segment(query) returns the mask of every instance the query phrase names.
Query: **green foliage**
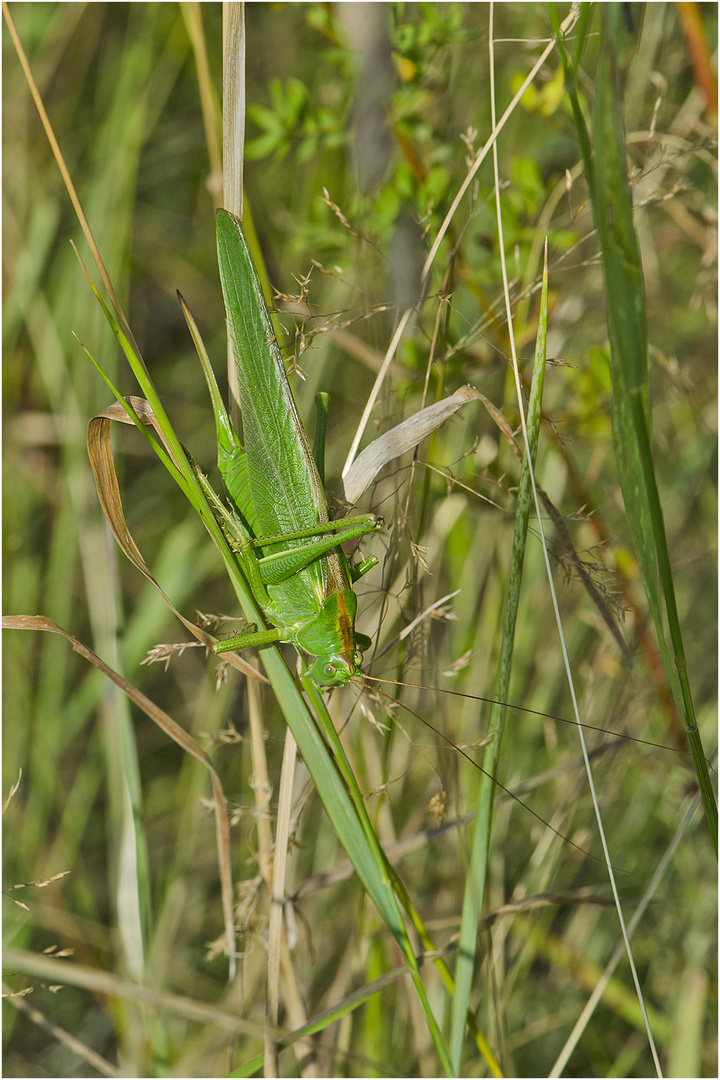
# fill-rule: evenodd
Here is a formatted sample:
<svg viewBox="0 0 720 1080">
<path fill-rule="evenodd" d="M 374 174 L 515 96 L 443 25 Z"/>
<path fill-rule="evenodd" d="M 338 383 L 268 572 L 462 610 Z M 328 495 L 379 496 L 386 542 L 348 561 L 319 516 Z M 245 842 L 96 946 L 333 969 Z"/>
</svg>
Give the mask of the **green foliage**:
<svg viewBox="0 0 720 1080">
<path fill-rule="evenodd" d="M 269 86 L 272 109 L 255 104 L 248 108 L 248 117 L 264 133 L 249 141 L 246 147 L 246 155 L 249 160 L 257 160 L 273 155 L 277 161 L 282 161 L 293 149 L 299 162 L 306 161 L 322 149 L 333 149 L 341 147 L 346 139 L 343 120 L 328 109 L 320 107 L 312 111 L 308 106 L 309 93 L 306 86 L 297 79 L 290 79 L 284 84 L 274 78 Z"/>
<path fill-rule="evenodd" d="M 464 25 L 462 7 L 456 3 L 440 4 L 422 3 L 418 5 L 394 4 L 390 6 L 392 15 L 391 42 L 396 50 L 414 63 L 420 76 L 425 75 L 438 59 L 438 55 L 451 45 L 467 40 L 467 32 Z"/>
</svg>

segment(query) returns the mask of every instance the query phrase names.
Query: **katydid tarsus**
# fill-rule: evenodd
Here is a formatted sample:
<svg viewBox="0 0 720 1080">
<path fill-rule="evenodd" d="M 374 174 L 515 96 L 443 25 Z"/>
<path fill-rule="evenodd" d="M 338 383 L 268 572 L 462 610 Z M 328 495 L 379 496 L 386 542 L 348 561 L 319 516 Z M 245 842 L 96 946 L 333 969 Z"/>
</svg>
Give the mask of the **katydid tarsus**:
<svg viewBox="0 0 720 1080">
<path fill-rule="evenodd" d="M 292 643 L 311 658 L 306 675 L 326 688 L 343 684 L 357 672 L 371 640 L 355 630 L 357 601 L 351 584 L 378 561 L 370 558 L 352 572 L 340 544 L 384 527 L 381 519 L 371 513 L 332 522 L 319 473 L 294 401 L 258 279 L 237 217 L 222 209 L 216 214 L 219 269 L 236 370 L 236 383 L 243 424 L 243 442 L 233 428 L 209 364 L 202 357 L 215 415 L 219 466 L 229 507 L 226 511 L 207 486 L 206 491 L 240 560 L 241 567 L 255 598 L 273 628 L 249 631 L 217 643 L 218 653 L 280 641 Z"/>
</svg>

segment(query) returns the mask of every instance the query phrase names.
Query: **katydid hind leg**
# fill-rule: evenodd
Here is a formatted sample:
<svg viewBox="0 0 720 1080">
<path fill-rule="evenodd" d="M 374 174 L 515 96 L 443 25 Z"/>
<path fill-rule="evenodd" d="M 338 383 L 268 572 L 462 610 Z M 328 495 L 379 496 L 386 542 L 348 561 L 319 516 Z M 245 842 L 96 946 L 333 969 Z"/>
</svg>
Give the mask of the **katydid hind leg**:
<svg viewBox="0 0 720 1080">
<path fill-rule="evenodd" d="M 335 536 L 325 536 L 320 539 L 265 556 L 258 560 L 259 574 L 264 584 L 277 584 L 287 579 L 311 563 L 349 540 L 357 539 L 383 526 L 381 520 L 371 516 Z M 340 523 L 329 523 L 334 525 Z"/>
<path fill-rule="evenodd" d="M 288 531 L 278 534 L 254 537 L 250 542 L 253 547 L 266 547 L 291 540 L 308 539 L 315 537 L 323 537 L 332 532 L 338 532 L 348 529 L 353 531 L 335 540 L 334 544 L 343 543 L 347 540 L 357 538 L 370 532 L 384 528 L 384 520 L 376 515 L 369 513 L 360 515 L 322 522 L 300 529 Z"/>
</svg>

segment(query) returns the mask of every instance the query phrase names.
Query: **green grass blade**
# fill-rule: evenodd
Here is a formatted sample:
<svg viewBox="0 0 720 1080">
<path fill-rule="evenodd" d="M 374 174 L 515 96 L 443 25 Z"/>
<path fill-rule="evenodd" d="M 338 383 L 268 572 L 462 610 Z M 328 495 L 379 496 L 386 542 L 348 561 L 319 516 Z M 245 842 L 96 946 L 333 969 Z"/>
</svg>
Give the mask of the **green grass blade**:
<svg viewBox="0 0 720 1080">
<path fill-rule="evenodd" d="M 459 1076 L 469 1002 L 475 968 L 476 945 L 480 924 L 487 872 L 492 823 L 492 810 L 495 787 L 493 779 L 496 774 L 504 728 L 506 708 L 496 704 L 492 707 L 489 726 L 490 740 L 483 759 L 483 774 L 480 784 L 470 863 L 465 885 L 458 955 L 455 973 L 451 1023 L 450 1046 L 454 1075 Z M 513 535 L 500 655 L 492 696 L 496 702 L 508 700 L 509 686 L 520 590 L 530 512 L 533 499 L 530 468 L 526 456 L 522 466 Z M 547 337 L 548 291 L 547 266 L 545 266 L 543 279 L 532 381 L 527 420 L 528 439 L 533 462 L 536 455 L 543 395 Z"/>
<path fill-rule="evenodd" d="M 592 163 L 590 137 L 584 111 L 584 104 L 579 95 L 577 83 L 579 63 L 587 37 L 593 6 L 589 3 L 581 3 L 579 20 L 573 30 L 575 38 L 572 59 L 568 56 L 561 30 L 560 18 L 555 3 L 549 3 L 548 8 L 549 15 L 565 74 L 565 88 L 569 97 L 574 121 L 587 178 L 589 184 L 592 173 Z"/>
<path fill-rule="evenodd" d="M 633 219 L 632 198 L 627 179 L 624 132 L 614 36 L 623 36 L 622 15 L 615 7 L 611 16 L 603 10 L 602 48 L 599 61 L 591 144 L 576 83 L 578 49 L 570 62 L 560 36 L 558 42 L 601 247 L 606 293 L 606 313 L 611 360 L 613 427 L 613 444 L 628 522 L 656 632 L 657 641 L 670 688 L 684 724 L 715 852 L 719 852 L 717 806 L 695 713 L 688 675 L 661 502 L 655 477 L 652 449 L 645 299 L 641 256 Z M 557 36 L 559 23 L 553 4 L 549 12 Z M 669 652 L 668 632 L 674 656 Z"/>
<path fill-rule="evenodd" d="M 661 502 L 655 477 L 652 447 L 645 302 L 642 264 L 633 218 L 632 199 L 627 180 L 625 142 L 616 59 L 613 46 L 613 22 L 605 9 L 603 13 L 603 44 L 597 77 L 593 126 L 594 171 L 592 188 L 594 212 L 600 241 L 606 291 L 606 307 L 612 378 L 613 442 L 627 518 L 652 615 L 666 675 L 685 726 L 716 854 L 718 850 L 718 826 L 717 807 L 706 763 L 691 694 Z"/>
</svg>

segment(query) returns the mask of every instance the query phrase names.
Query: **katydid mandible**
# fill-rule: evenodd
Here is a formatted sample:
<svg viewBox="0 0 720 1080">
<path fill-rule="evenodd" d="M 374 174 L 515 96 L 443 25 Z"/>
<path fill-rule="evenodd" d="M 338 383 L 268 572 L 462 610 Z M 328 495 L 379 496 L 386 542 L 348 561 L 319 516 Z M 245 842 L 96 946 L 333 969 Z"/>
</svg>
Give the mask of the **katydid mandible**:
<svg viewBox="0 0 720 1080">
<path fill-rule="evenodd" d="M 290 642 L 312 658 L 306 672 L 317 685 L 331 687 L 344 684 L 359 670 L 363 653 L 372 641 L 355 630 L 357 600 L 351 583 L 378 561 L 370 558 L 352 572 L 340 544 L 383 527 L 382 519 L 370 514 L 331 522 L 326 495 L 292 394 L 259 283 L 238 219 L 221 208 L 217 213 L 217 239 L 220 276 L 235 363 L 238 400 L 243 420 L 243 443 L 234 430 L 209 366 L 203 363 L 215 414 L 219 466 L 230 511 L 229 515 L 207 486 L 206 490 L 235 550 L 253 595 L 273 628 L 247 632 L 218 642 L 218 653 L 277 641 Z"/>
</svg>

